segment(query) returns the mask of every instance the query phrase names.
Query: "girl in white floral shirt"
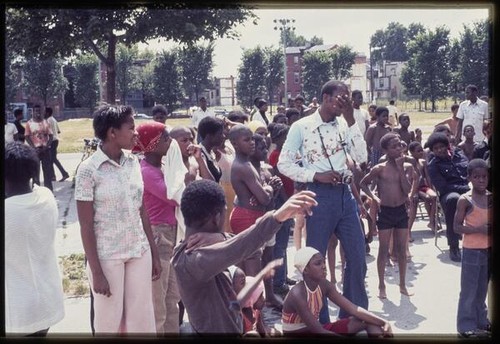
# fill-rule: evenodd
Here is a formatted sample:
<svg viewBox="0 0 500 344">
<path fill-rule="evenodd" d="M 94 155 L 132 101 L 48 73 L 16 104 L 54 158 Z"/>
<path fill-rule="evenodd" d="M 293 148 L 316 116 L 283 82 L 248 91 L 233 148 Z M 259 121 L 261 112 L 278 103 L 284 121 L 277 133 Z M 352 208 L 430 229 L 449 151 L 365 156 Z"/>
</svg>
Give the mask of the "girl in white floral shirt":
<svg viewBox="0 0 500 344">
<path fill-rule="evenodd" d="M 136 143 L 137 135 L 135 128 L 132 108 L 127 106 L 103 106 L 94 113 L 93 127 L 96 135 L 102 142 L 95 153 L 81 164 L 77 172 L 75 195 L 83 245 L 88 263 L 87 271 L 93 294 L 95 314 L 94 325 L 96 333 L 155 333 L 155 323 L 152 299 L 152 286 L 151 281 L 159 278 L 161 272 L 160 261 L 148 218 L 143 208 L 143 185 L 139 161 L 133 154 L 122 151 L 132 149 Z"/>
</svg>

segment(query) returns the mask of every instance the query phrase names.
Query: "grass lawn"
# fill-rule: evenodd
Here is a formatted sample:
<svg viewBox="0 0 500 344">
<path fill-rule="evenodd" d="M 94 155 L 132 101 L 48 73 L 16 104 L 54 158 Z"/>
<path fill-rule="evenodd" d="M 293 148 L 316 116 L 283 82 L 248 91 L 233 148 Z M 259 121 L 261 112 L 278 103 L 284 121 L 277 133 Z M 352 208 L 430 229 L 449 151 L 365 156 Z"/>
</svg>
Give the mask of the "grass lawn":
<svg viewBox="0 0 500 344">
<path fill-rule="evenodd" d="M 83 139 L 86 138 L 94 138 L 94 133 L 91 118 L 84 118 L 82 119 L 72 119 L 58 122 L 61 132 L 59 135 L 59 140 L 58 153 L 74 153 L 81 152 L 84 144 Z M 175 119 L 168 119 L 167 124 L 173 127 L 179 125 L 189 125 L 191 122 L 190 118 L 179 118 Z M 152 121 L 147 119 L 135 119 L 136 126 L 147 121 Z"/>
<path fill-rule="evenodd" d="M 72 119 L 58 122 L 62 133 L 59 136 L 59 142 L 58 153 L 74 153 L 81 152 L 84 138 L 93 138 L 94 136 L 92 125 L 92 119 L 88 118 L 83 119 Z M 440 122 L 449 117 L 450 113 L 441 113 L 413 112 L 410 111 L 409 113 L 411 122 L 410 129 L 420 128 L 422 130 L 424 141 L 431 132 L 435 124 Z M 179 125 L 189 125 L 191 122 L 190 118 L 180 118 L 176 119 L 168 119 L 167 124 L 173 127 Z M 151 120 L 145 119 L 136 119 L 136 125 Z"/>
</svg>

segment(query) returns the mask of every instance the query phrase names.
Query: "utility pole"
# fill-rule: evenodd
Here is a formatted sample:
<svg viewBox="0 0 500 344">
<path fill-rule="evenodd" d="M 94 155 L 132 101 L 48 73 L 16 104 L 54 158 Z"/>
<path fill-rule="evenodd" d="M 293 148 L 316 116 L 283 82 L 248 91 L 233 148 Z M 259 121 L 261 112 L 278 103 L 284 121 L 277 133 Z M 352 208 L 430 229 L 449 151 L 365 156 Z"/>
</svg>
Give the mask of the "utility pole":
<svg viewBox="0 0 500 344">
<path fill-rule="evenodd" d="M 370 62 L 370 89 L 371 103 L 373 104 L 374 97 L 373 92 L 374 94 L 374 86 L 373 75 L 374 77 L 373 68 L 373 64 L 372 51 L 371 40 L 369 44 Z"/>
<path fill-rule="evenodd" d="M 287 40 L 288 34 L 290 30 L 295 30 L 293 24 L 296 20 L 294 19 L 281 18 L 283 19 L 275 19 L 272 21 L 276 24 L 280 23 L 280 27 L 276 26 L 275 25 L 274 30 L 280 30 L 280 36 L 283 41 L 284 65 L 284 102 L 286 108 L 288 105 L 287 78 L 287 58 L 286 54 Z M 290 22 L 291 24 L 293 26 L 290 26 Z"/>
<path fill-rule="evenodd" d="M 235 104 L 234 97 L 234 78 L 231 74 L 230 76 L 231 82 L 231 90 L 232 102 L 232 106 L 236 105 Z"/>
</svg>

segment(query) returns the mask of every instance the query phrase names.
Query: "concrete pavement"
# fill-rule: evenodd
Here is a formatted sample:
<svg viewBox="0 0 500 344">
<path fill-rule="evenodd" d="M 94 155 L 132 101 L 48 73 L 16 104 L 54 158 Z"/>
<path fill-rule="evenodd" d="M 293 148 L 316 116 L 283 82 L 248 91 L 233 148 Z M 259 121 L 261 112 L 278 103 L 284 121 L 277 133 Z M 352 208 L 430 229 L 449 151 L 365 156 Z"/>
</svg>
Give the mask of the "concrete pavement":
<svg viewBox="0 0 500 344">
<path fill-rule="evenodd" d="M 410 297 L 400 294 L 398 285 L 399 277 L 397 267 L 386 267 L 387 300 L 378 299 L 378 281 L 376 263 L 376 255 L 378 251 L 378 240 L 376 236 L 370 246 L 372 251 L 366 258 L 368 269 L 366 283 L 369 300 L 369 310 L 390 321 L 394 332 L 398 338 L 429 336 L 433 338 L 456 338 L 456 316 L 460 284 L 460 263 L 452 262 L 449 258 L 445 234 L 441 233 L 435 247 L 433 234 L 427 227 L 427 220 L 417 219 L 413 227 L 414 242 L 410 244 L 411 260 L 408 264 L 407 285 L 415 294 Z M 56 251 L 59 256 L 83 252 L 80 236 L 71 178 L 66 181 L 54 183 L 54 191 L 59 207 L 60 218 L 56 244 Z M 65 302 L 66 317 L 50 329 L 49 337 L 79 335 L 90 336 L 89 313 L 89 297 L 80 298 L 66 297 Z M 59 154 L 58 158 L 71 175 L 80 160 L 80 154 Z M 287 249 L 289 276 L 297 280 L 300 276 L 293 266 L 293 259 L 295 250 L 291 236 L 288 251 Z M 266 310 L 265 321 L 280 330 L 281 324 L 278 314 Z M 330 303 L 330 313 L 333 320 L 337 316 L 338 309 Z M 340 260 L 337 253 L 336 277 L 340 279 Z M 56 168 L 57 180 L 61 178 Z M 341 283 L 336 284 L 341 291 Z M 67 217 L 63 216 L 67 208 Z"/>
</svg>

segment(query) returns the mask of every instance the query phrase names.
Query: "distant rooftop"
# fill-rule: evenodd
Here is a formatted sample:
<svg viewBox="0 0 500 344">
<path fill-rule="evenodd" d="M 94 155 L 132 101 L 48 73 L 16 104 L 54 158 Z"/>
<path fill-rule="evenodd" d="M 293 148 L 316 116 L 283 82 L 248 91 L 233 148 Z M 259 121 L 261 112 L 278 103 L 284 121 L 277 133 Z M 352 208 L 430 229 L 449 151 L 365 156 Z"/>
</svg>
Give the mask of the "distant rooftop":
<svg viewBox="0 0 500 344">
<path fill-rule="evenodd" d="M 327 44 L 325 45 L 316 45 L 312 47 L 307 50 L 308 52 L 323 51 L 330 50 L 338 46 L 335 44 Z"/>
<path fill-rule="evenodd" d="M 306 46 L 299 46 L 297 47 L 287 47 L 286 50 L 286 54 L 296 54 L 301 52 L 301 51 L 306 49 Z"/>
</svg>

